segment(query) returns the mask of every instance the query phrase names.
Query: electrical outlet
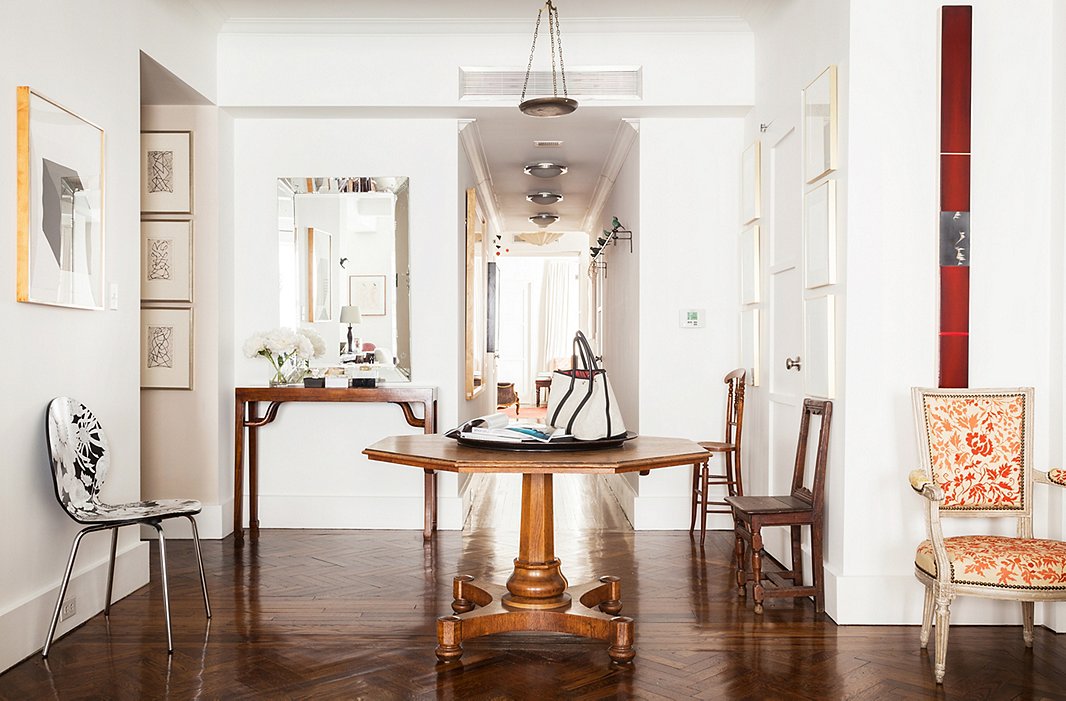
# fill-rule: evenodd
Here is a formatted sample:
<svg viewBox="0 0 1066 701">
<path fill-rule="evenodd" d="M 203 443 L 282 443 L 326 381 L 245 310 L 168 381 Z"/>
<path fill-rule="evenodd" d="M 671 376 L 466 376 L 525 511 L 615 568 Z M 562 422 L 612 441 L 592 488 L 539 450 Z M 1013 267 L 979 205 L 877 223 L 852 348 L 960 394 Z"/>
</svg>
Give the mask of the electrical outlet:
<svg viewBox="0 0 1066 701">
<path fill-rule="evenodd" d="M 75 615 L 76 613 L 76 597 L 71 597 L 64 602 L 61 611 L 60 620 L 65 620 Z"/>
</svg>

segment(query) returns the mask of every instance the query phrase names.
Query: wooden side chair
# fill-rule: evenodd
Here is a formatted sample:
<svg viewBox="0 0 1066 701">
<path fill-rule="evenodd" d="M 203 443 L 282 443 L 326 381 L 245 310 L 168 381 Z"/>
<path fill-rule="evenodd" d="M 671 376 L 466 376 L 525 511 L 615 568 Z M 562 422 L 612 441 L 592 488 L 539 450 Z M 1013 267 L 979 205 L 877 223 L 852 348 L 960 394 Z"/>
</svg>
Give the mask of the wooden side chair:
<svg viewBox="0 0 1066 701">
<path fill-rule="evenodd" d="M 705 541 L 707 515 L 713 513 L 732 513 L 727 501 L 711 499 L 709 492 L 710 486 L 725 486 L 728 496 L 743 495 L 743 481 L 741 467 L 741 443 L 742 439 L 745 389 L 745 369 L 739 368 L 727 374 L 723 380 L 727 388 L 725 419 L 725 428 L 722 441 L 702 441 L 698 444 L 710 453 L 707 460 L 693 465 L 692 478 L 692 496 L 690 534 L 694 531 L 698 514 L 700 519 L 700 545 Z M 709 463 L 714 454 L 722 456 L 722 472 L 711 474 Z"/>
<path fill-rule="evenodd" d="M 212 618 L 195 517 L 202 509 L 200 501 L 185 499 L 150 500 L 116 505 L 105 503 L 99 497 L 110 468 L 109 442 L 96 416 L 82 403 L 67 397 L 58 397 L 51 401 L 47 410 L 46 431 L 53 484 L 57 499 L 69 517 L 83 527 L 75 536 L 42 653 L 47 658 L 52 643 L 80 543 L 85 534 L 102 530 L 112 530 L 109 565 L 104 606 L 105 618 L 110 612 L 116 553 L 118 528 L 129 525 L 150 525 L 158 534 L 160 564 L 168 653 L 173 653 L 173 645 L 167 579 L 165 538 L 161 524 L 164 519 L 183 517 L 190 521 L 207 619 Z"/>
<path fill-rule="evenodd" d="M 823 539 L 824 535 L 824 486 L 831 427 L 832 401 L 807 398 L 803 404 L 791 493 L 784 496 L 730 496 L 725 499 L 731 505 L 735 526 L 738 594 L 744 597 L 748 581 L 753 583 L 754 613 L 763 613 L 763 601 L 768 598 L 814 597 L 816 613 L 824 611 Z M 763 542 L 761 531 L 764 526 L 789 526 L 791 530 L 792 569 L 788 572 L 762 572 Z M 812 489 L 804 487 L 807 464 L 808 445 L 811 416 L 821 415 L 818 437 Z M 813 585 L 804 586 L 801 545 L 801 528 L 804 524 L 810 527 Z M 749 576 L 744 562 L 745 542 L 751 550 L 751 572 Z M 774 585 L 767 590 L 764 581 Z"/>
<path fill-rule="evenodd" d="M 1032 482 L 1066 486 L 1066 470 L 1037 471 L 1031 465 L 1033 389 L 950 389 L 912 388 L 912 393 L 922 468 L 909 473 L 910 486 L 926 500 L 928 539 L 919 544 L 915 558 L 915 576 L 926 586 L 920 638 L 921 647 L 926 649 L 935 615 L 936 628 L 934 673 L 937 683 L 942 683 L 945 673 L 951 602 L 957 594 L 1020 601 L 1024 644 L 1032 647 L 1035 601 L 1066 601 L 1066 542 L 1032 538 Z M 984 535 L 943 536 L 941 519 L 950 517 L 1015 518 L 1017 537 Z"/>
<path fill-rule="evenodd" d="M 516 409 L 516 414 L 520 413 L 520 401 L 513 383 L 509 382 L 499 382 L 497 385 L 497 409 L 505 409 L 513 404 Z"/>
</svg>

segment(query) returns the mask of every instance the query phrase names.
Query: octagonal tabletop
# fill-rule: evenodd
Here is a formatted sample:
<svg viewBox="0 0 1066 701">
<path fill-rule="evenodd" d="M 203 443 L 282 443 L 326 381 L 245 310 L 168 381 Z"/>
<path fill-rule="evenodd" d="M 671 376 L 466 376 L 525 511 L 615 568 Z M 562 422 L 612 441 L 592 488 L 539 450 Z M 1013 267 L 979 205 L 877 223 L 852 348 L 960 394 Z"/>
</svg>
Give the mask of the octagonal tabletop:
<svg viewBox="0 0 1066 701">
<path fill-rule="evenodd" d="M 377 441 L 362 452 L 372 460 L 406 465 L 427 469 L 464 473 L 563 473 L 616 474 L 698 463 L 707 459 L 708 453 L 695 442 L 687 439 L 645 436 L 640 436 L 624 443 L 621 447 L 600 450 L 558 451 L 518 451 L 462 446 L 454 439 L 439 434 L 394 436 Z"/>
</svg>

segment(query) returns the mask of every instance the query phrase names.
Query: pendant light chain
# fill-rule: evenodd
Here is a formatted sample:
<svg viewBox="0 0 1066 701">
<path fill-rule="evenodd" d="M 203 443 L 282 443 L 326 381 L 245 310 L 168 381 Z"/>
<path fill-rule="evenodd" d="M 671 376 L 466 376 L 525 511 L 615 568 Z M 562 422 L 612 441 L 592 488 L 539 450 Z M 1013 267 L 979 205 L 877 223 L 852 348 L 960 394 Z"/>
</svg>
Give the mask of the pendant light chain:
<svg viewBox="0 0 1066 701">
<path fill-rule="evenodd" d="M 529 59 L 525 76 L 521 98 L 524 102 L 531 71 L 532 64 L 534 57 L 535 50 L 541 19 L 542 9 L 539 9 L 537 17 Z"/>
<path fill-rule="evenodd" d="M 567 91 L 565 68 L 561 38 L 561 34 L 560 25 L 557 8 L 549 1 L 548 3 L 551 13 L 554 17 L 555 30 L 553 40 L 553 90 L 555 90 L 554 49 L 557 40 L 558 45 L 558 53 L 560 72 L 562 77 L 563 91 L 564 98 L 568 96 Z M 558 95 L 557 89 L 554 94 Z"/>
</svg>

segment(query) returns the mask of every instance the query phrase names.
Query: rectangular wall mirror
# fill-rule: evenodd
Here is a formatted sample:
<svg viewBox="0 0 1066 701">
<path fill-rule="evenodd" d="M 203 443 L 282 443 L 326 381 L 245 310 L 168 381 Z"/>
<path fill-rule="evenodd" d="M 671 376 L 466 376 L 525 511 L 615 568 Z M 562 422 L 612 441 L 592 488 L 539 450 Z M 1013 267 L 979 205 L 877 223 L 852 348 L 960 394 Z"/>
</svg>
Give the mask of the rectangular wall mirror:
<svg viewBox="0 0 1066 701">
<path fill-rule="evenodd" d="M 340 360 L 348 329 L 346 324 L 339 323 L 341 306 L 360 306 L 360 321 L 353 329 L 353 336 L 361 340 L 355 352 L 373 352 L 382 381 L 409 381 L 411 366 L 409 242 L 408 214 L 409 182 L 407 177 L 279 178 L 278 199 L 280 324 L 289 328 L 311 323 L 327 342 L 327 360 Z"/>
<path fill-rule="evenodd" d="M 466 191 L 466 289 L 465 311 L 466 317 L 466 399 L 473 399 L 484 390 L 484 368 L 486 333 L 486 250 L 487 222 L 473 187 Z"/>
</svg>

